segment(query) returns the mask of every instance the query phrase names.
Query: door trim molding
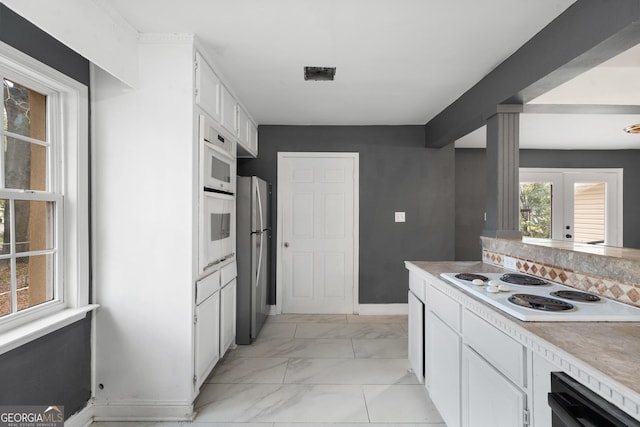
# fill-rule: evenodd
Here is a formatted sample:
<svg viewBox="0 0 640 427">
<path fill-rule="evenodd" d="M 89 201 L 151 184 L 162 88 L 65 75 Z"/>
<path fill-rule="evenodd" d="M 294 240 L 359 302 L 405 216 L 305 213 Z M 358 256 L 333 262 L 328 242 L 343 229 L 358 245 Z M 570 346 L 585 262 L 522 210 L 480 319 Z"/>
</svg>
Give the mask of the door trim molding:
<svg viewBox="0 0 640 427">
<path fill-rule="evenodd" d="M 282 234 L 282 194 L 281 192 L 282 160 L 286 158 L 350 158 L 354 160 L 353 198 L 354 208 L 354 212 L 353 239 L 354 243 L 353 260 L 354 271 L 353 290 L 353 314 L 358 314 L 359 306 L 359 153 L 355 152 L 277 152 L 277 189 L 276 193 L 277 201 L 276 222 L 277 226 L 276 241 L 276 305 L 275 310 L 277 314 L 281 314 L 283 301 L 281 289 L 283 285 L 282 280 L 282 247 L 283 243 Z"/>
</svg>

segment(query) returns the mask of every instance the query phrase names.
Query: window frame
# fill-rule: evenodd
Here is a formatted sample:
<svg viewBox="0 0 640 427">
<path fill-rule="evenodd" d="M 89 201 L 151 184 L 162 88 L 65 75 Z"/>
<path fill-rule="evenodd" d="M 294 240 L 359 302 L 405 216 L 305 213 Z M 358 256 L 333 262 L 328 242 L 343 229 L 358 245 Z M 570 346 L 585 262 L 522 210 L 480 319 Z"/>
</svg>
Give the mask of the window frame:
<svg viewBox="0 0 640 427">
<path fill-rule="evenodd" d="M 19 195 L 18 199 L 42 200 L 43 195 L 58 194 L 54 235 L 56 242 L 56 293 L 61 298 L 34 306 L 8 316 L 0 317 L 0 354 L 61 328 L 85 317 L 86 313 L 98 307 L 90 303 L 89 284 L 89 115 L 88 87 L 0 41 L 0 64 L 3 76 L 47 95 L 47 107 L 52 118 L 47 124 L 47 139 L 50 143 L 48 165 L 50 171 L 47 191 L 29 191 Z M 21 190 L 0 189 L 0 197 L 10 192 L 21 193 Z"/>
</svg>

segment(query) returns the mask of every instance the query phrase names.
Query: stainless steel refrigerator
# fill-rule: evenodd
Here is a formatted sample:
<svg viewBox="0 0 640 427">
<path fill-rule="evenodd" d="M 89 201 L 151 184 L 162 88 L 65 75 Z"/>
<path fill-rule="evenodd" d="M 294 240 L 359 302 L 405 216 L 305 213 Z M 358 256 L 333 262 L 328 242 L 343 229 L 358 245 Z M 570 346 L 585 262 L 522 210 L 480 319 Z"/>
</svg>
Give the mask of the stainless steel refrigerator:
<svg viewBox="0 0 640 427">
<path fill-rule="evenodd" d="M 237 289 L 237 307 L 236 344 L 251 344 L 257 337 L 268 314 L 267 296 L 269 277 L 269 248 L 271 235 L 270 216 L 270 184 L 255 176 L 237 178 L 236 204 L 237 228 L 236 232 L 237 264 L 238 268 Z"/>
</svg>

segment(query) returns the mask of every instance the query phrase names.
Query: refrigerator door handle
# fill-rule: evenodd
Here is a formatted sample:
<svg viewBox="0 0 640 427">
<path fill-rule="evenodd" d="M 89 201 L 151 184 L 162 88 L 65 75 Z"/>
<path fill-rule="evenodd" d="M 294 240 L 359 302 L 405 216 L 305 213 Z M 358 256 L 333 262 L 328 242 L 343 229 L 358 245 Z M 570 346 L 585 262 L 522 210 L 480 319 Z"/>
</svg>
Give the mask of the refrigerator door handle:
<svg viewBox="0 0 640 427">
<path fill-rule="evenodd" d="M 260 240 L 259 250 L 256 276 L 256 285 L 254 286 L 258 287 L 259 285 L 261 266 L 262 258 L 263 246 L 264 242 L 262 236 L 262 232 L 256 234 L 260 237 Z"/>
<path fill-rule="evenodd" d="M 259 230 L 264 230 L 263 213 L 263 209 L 261 201 L 261 196 L 257 178 L 254 180 L 255 184 L 255 189 L 257 201 L 260 223 Z"/>
<path fill-rule="evenodd" d="M 257 268 L 256 277 L 256 287 L 258 287 L 260 276 L 262 257 L 264 241 L 262 238 L 262 233 L 264 228 L 263 217 L 263 210 L 261 200 L 261 196 L 259 187 L 257 179 L 254 179 L 255 185 L 255 192 L 257 201 L 259 217 L 260 221 L 259 233 L 260 237 L 260 248 L 259 252 Z"/>
</svg>

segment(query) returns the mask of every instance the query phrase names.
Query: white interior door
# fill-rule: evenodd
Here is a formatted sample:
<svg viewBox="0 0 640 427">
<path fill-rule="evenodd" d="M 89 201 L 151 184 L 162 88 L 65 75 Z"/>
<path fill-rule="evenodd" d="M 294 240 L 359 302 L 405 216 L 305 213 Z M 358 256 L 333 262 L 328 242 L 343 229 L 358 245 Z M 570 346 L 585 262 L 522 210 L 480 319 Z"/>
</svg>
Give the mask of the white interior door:
<svg viewBox="0 0 640 427">
<path fill-rule="evenodd" d="M 622 169 L 531 169 L 520 168 L 520 197 L 521 231 L 528 236 L 550 238 L 581 243 L 604 244 L 611 246 L 622 246 L 623 215 Z M 529 197 L 523 196 L 527 185 Z"/>
<path fill-rule="evenodd" d="M 285 313 L 354 313 L 357 299 L 358 271 L 357 257 L 358 203 L 358 153 L 278 153 L 278 278 L 277 303 L 279 311 Z"/>
</svg>

